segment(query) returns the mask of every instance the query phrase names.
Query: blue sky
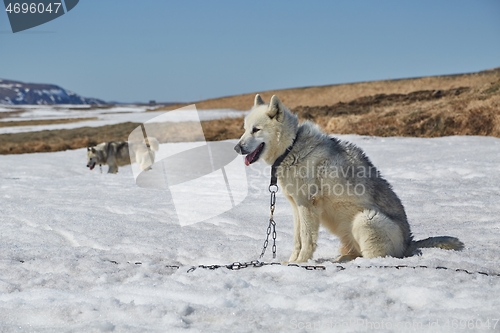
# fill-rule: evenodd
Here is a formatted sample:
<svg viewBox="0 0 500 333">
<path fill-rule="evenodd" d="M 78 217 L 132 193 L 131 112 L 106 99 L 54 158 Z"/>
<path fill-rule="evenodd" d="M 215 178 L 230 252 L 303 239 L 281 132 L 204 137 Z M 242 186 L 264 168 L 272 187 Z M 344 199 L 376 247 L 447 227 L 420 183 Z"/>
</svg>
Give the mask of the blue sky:
<svg viewBox="0 0 500 333">
<path fill-rule="evenodd" d="M 72 11 L 55 20 L 23 32 L 12 34 L 6 12 L 0 12 L 0 78 L 41 83 L 54 83 L 84 96 L 124 102 L 145 101 L 189 101 L 273 89 L 468 72 L 500 67 L 500 1 L 443 1 L 242 1 L 82 0 Z"/>
</svg>

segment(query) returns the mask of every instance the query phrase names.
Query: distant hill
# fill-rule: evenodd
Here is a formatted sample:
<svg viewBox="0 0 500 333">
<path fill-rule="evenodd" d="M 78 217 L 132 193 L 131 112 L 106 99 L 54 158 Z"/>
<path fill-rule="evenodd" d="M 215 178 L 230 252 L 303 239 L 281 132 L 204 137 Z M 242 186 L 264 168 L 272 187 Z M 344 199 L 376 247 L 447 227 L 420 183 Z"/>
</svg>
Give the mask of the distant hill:
<svg viewBox="0 0 500 333">
<path fill-rule="evenodd" d="M 100 99 L 83 97 L 71 91 L 62 88 L 56 85 L 48 84 L 43 84 L 27 83 L 16 81 L 0 79 L 0 104 L 14 105 L 21 104 L 49 105 L 52 104 L 90 104 L 94 105 L 109 104 Z"/>
</svg>

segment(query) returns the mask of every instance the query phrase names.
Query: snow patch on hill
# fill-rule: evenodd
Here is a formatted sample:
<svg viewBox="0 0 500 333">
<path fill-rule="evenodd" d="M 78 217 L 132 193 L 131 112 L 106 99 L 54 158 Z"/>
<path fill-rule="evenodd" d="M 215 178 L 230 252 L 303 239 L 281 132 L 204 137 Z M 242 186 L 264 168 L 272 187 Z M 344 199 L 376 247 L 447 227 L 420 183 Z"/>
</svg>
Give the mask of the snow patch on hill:
<svg viewBox="0 0 500 333">
<path fill-rule="evenodd" d="M 85 98 L 71 91 L 62 88 L 56 85 L 25 83 L 17 81 L 5 80 L 0 79 L 0 104 L 14 105 L 23 104 L 35 104 L 39 105 L 56 104 L 106 104 L 104 101 L 93 98 Z"/>
</svg>

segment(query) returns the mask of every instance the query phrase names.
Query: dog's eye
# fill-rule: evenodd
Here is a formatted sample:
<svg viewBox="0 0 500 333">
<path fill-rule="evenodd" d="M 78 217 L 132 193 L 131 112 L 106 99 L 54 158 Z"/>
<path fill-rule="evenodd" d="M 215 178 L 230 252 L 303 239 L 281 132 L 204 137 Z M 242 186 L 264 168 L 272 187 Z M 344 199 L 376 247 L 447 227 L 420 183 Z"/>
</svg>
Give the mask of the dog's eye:
<svg viewBox="0 0 500 333">
<path fill-rule="evenodd" d="M 260 132 L 260 129 L 255 127 L 252 129 L 252 134 L 257 133 L 259 130 Z"/>
</svg>

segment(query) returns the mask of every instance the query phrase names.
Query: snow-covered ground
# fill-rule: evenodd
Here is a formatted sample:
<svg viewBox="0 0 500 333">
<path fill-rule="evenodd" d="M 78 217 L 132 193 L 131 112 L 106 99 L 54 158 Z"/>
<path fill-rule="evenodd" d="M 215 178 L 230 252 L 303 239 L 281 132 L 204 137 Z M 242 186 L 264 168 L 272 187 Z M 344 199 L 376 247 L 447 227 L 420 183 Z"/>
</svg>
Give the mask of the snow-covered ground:
<svg viewBox="0 0 500 333">
<path fill-rule="evenodd" d="M 226 269 L 188 271 L 191 266 L 257 260 L 264 239 L 269 217 L 268 176 L 261 173 L 263 164 L 246 168 L 250 191 L 243 202 L 220 216 L 184 227 L 177 223 L 174 205 L 167 191 L 143 189 L 135 186 L 131 166 L 121 168 L 117 176 L 86 169 L 85 149 L 63 152 L 0 156 L 0 332 L 337 332 L 477 332 L 500 331 L 500 277 L 455 272 L 453 268 L 499 274 L 500 204 L 500 139 L 486 137 L 450 137 L 433 139 L 342 136 L 362 147 L 394 188 L 404 203 L 416 239 L 440 235 L 458 236 L 467 246 L 460 252 L 424 248 L 422 255 L 403 259 L 387 258 L 361 259 L 346 264 L 340 272 L 333 263 L 325 263 L 325 271 L 309 271 L 298 267 L 268 266 L 233 271 Z M 279 193 L 275 215 L 278 235 L 278 261 L 287 260 L 292 248 L 291 212 L 285 198 Z M 315 260 L 337 257 L 339 242 L 334 236 L 321 229 Z M 385 265 L 424 265 L 430 268 L 368 268 Z M 264 260 L 271 261 L 270 248 Z M 193 210 L 203 207 L 193 202 Z M 443 265 L 449 270 L 435 270 Z M 180 265 L 178 270 L 168 265 Z"/>
<path fill-rule="evenodd" d="M 86 105 L 62 105 L 58 106 L 48 105 L 24 105 L 20 106 L 0 106 L 0 113 L 9 113 L 9 117 L 0 118 L 0 122 L 30 120 L 47 120 L 81 118 L 98 118 L 96 119 L 60 124 L 0 127 L 0 134 L 27 132 L 46 130 L 69 129 L 84 127 L 88 126 L 93 127 L 117 124 L 127 122 L 137 122 L 142 123 L 161 115 L 169 111 L 154 111 L 157 107 L 144 106 L 138 105 L 120 105 L 108 108 L 96 108 Z M 224 118 L 235 118 L 244 116 L 248 113 L 231 109 L 215 109 L 211 110 L 198 110 L 199 120 L 208 120 Z M 178 117 L 178 121 L 191 120 L 187 118 Z"/>
</svg>

